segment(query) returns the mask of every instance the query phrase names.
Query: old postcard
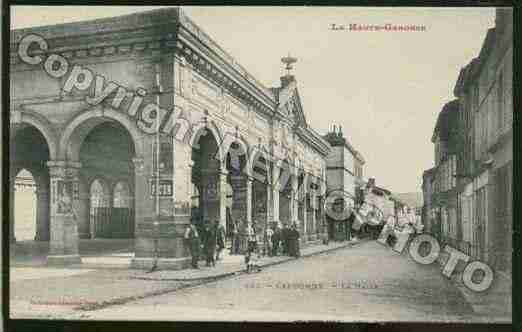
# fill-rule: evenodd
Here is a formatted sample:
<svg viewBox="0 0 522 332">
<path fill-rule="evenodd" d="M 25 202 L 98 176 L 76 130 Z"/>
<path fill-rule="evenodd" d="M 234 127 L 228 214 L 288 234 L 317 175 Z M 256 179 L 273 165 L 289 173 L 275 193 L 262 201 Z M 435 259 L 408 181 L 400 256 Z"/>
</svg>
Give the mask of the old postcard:
<svg viewBox="0 0 522 332">
<path fill-rule="evenodd" d="M 512 8 L 344 7 L 225 7 L 11 6 L 9 52 L 9 231 L 9 314 L 11 319 L 182 321 L 284 321 L 512 323 L 513 25 Z"/>
</svg>

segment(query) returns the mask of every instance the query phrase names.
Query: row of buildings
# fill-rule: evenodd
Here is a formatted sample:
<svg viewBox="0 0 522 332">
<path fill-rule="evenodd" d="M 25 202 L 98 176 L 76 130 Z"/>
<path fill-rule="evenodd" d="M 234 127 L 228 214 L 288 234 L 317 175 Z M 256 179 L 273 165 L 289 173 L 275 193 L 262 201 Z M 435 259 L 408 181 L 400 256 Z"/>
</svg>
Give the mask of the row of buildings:
<svg viewBox="0 0 522 332">
<path fill-rule="evenodd" d="M 511 275 L 512 237 L 512 225 L 513 121 L 512 82 L 513 66 L 513 31 L 512 8 L 497 8 L 494 27 L 488 30 L 479 54 L 461 69 L 454 87 L 455 99 L 445 104 L 438 116 L 432 138 L 434 146 L 434 166 L 424 172 L 422 185 L 424 201 L 422 217 L 426 229 L 440 240 L 460 250 L 475 259 L 486 262 L 497 271 L 503 271 Z"/>
<path fill-rule="evenodd" d="M 335 192 L 335 199 L 327 200 L 326 207 L 327 212 L 325 216 L 328 227 L 328 232 L 330 239 L 340 241 L 347 240 L 349 224 L 347 222 L 346 214 L 343 214 L 343 218 L 339 218 L 340 214 L 328 214 L 329 209 L 336 209 L 328 204 L 345 205 L 338 207 L 340 211 L 347 208 L 349 209 L 360 205 L 364 202 L 369 205 L 370 209 L 377 217 L 386 218 L 391 215 L 396 217 L 399 210 L 403 208 L 405 204 L 394 196 L 392 192 L 375 184 L 375 178 L 365 178 L 363 173 L 365 161 L 361 153 L 353 147 L 348 138 L 344 134 L 340 125 L 333 125 L 333 127 L 324 137 L 331 147 L 331 150 L 326 159 L 326 169 L 327 189 L 329 194 Z"/>
</svg>

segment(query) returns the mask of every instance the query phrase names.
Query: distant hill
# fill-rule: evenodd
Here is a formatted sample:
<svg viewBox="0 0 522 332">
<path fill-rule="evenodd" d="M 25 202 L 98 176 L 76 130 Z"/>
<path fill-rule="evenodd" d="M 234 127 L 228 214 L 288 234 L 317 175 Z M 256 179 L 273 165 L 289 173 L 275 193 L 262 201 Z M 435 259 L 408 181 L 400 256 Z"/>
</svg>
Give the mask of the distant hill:
<svg viewBox="0 0 522 332">
<path fill-rule="evenodd" d="M 395 197 L 404 203 L 408 206 L 413 207 L 422 207 L 423 203 L 423 197 L 422 192 L 410 192 L 408 193 L 393 193 L 394 198 Z"/>
</svg>

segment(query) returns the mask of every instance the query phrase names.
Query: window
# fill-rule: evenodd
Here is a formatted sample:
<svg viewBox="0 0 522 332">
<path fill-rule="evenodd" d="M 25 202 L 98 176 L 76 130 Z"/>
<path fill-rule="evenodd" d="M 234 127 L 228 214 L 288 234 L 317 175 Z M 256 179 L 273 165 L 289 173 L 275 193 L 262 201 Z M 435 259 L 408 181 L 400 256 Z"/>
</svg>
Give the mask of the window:
<svg viewBox="0 0 522 332">
<path fill-rule="evenodd" d="M 482 153 L 484 153 L 487 151 L 488 145 L 488 133 L 489 135 L 488 129 L 489 123 L 488 112 L 488 108 L 486 107 L 482 113 L 483 113 L 483 131 L 484 129 L 483 136 L 483 141 L 482 146 L 483 150 Z"/>
<path fill-rule="evenodd" d="M 502 85 L 503 89 L 502 101 L 504 118 L 504 127 L 510 128 L 512 124 L 513 118 L 512 94 L 512 82 L 509 78 L 508 74 L 505 73 Z"/>
<path fill-rule="evenodd" d="M 130 190 L 128 184 L 125 182 L 120 182 L 122 181 L 118 182 L 114 188 L 113 202 L 113 206 L 116 208 L 129 208 L 130 206 L 130 198 L 131 200 Z"/>
<path fill-rule="evenodd" d="M 449 167 L 452 159 L 448 158 L 445 164 L 445 189 L 446 191 L 449 190 L 450 186 L 449 179 Z"/>
<path fill-rule="evenodd" d="M 457 178 L 453 175 L 457 174 L 457 156 L 453 156 L 452 161 L 453 159 L 453 166 L 451 170 L 451 186 L 454 187 L 457 185 Z"/>
<path fill-rule="evenodd" d="M 476 160 L 480 154 L 480 139 L 479 141 L 480 135 L 480 125 L 481 123 L 478 112 L 474 117 L 474 128 L 475 128 L 473 137 L 474 145 L 474 156 Z"/>
<path fill-rule="evenodd" d="M 444 238 L 449 236 L 449 230 L 448 223 L 447 212 L 445 207 L 442 207 L 441 210 L 441 232 Z"/>
<path fill-rule="evenodd" d="M 472 206 L 471 207 L 471 202 L 470 197 L 463 195 L 459 195 L 461 215 L 462 227 L 462 240 L 468 242 L 472 241 L 471 240 L 471 212 L 470 210 Z"/>
<path fill-rule="evenodd" d="M 512 197 L 510 187 L 511 185 L 509 164 L 502 167 L 497 170 L 495 182 L 496 186 L 496 202 L 495 207 L 497 216 L 505 216 L 511 214 L 510 208 Z"/>
<path fill-rule="evenodd" d="M 453 160 L 453 156 L 450 156 L 446 164 L 446 176 L 447 186 L 446 190 L 450 190 L 452 186 L 452 179 L 451 172 Z"/>
<path fill-rule="evenodd" d="M 497 81 L 497 106 L 498 124 L 498 128 L 499 132 L 501 132 L 504 126 L 504 110 L 503 103 L 504 99 L 503 94 L 503 77 L 502 70 L 501 68 Z"/>
<path fill-rule="evenodd" d="M 450 163 L 449 159 L 445 162 L 444 167 L 444 191 L 447 191 L 449 188 L 449 176 L 448 171 L 449 161 Z"/>
<path fill-rule="evenodd" d="M 437 142 L 435 144 L 435 152 L 434 150 L 435 158 L 435 165 L 438 165 L 439 159 L 439 146 Z"/>
<path fill-rule="evenodd" d="M 478 110 L 479 103 L 478 86 L 477 87 L 476 85 L 471 88 L 472 94 L 472 107 L 473 111 L 477 112 Z"/>
<path fill-rule="evenodd" d="M 452 208 L 448 209 L 448 232 L 449 236 L 453 239 L 455 239 L 457 238 L 457 234 L 456 230 L 457 226 L 457 217 L 456 212 L 457 212 L 455 208 Z"/>
<path fill-rule="evenodd" d="M 487 221 L 487 199 L 486 186 L 483 186 L 475 192 L 475 214 L 473 238 L 474 248 L 474 254 L 475 258 L 479 259 L 483 259 L 484 255 L 485 245 L 485 229 Z"/>
<path fill-rule="evenodd" d="M 487 113 L 483 110 L 477 114 L 480 120 L 480 136 L 478 139 L 480 143 L 479 150 L 479 156 L 481 156 L 485 151 L 487 147 L 487 124 L 488 126 L 487 117 Z"/>
</svg>

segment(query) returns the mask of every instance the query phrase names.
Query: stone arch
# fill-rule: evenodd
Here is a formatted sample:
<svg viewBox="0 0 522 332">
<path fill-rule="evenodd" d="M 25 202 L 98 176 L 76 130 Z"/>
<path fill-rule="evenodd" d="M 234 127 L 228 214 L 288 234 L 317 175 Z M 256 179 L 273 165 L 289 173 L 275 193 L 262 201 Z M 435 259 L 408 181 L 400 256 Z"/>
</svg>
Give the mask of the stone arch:
<svg viewBox="0 0 522 332">
<path fill-rule="evenodd" d="M 9 193 L 9 202 L 11 211 L 15 211 L 14 193 L 16 177 L 21 170 L 24 169 L 31 173 L 36 189 L 36 234 L 35 239 L 48 241 L 49 237 L 49 172 L 45 162 L 49 161 L 56 157 L 57 150 L 56 135 L 51 123 L 46 118 L 39 114 L 32 111 L 21 110 L 12 112 L 10 122 L 10 152 L 11 156 L 9 168 L 10 184 Z M 15 241 L 14 231 L 15 219 L 15 214 L 11 213 L 9 219 L 11 228 L 10 231 L 11 241 Z"/>
<path fill-rule="evenodd" d="M 200 195 L 193 195 L 191 201 L 191 218 L 200 231 L 207 221 L 218 219 L 224 223 L 226 212 L 221 204 L 222 200 L 221 193 L 221 189 L 224 167 L 220 147 L 222 139 L 221 131 L 217 125 L 211 121 L 199 121 L 192 127 L 188 143 L 191 150 L 191 175 L 190 182 L 194 187 L 193 192 Z"/>
<path fill-rule="evenodd" d="M 227 135 L 222 143 L 220 147 L 222 159 L 224 161 L 231 149 L 233 143 L 238 144 L 241 149 L 239 155 L 245 154 L 245 166 L 244 170 L 246 175 L 250 175 L 251 164 L 250 163 L 249 146 L 247 142 L 241 136 L 237 137 L 228 137 L 231 135 Z"/>
<path fill-rule="evenodd" d="M 229 134 L 227 134 L 224 138 L 222 144 L 222 151 L 224 156 L 228 152 L 231 146 L 234 142 L 239 144 L 242 148 L 246 155 L 249 156 L 250 150 L 250 146 L 245 138 L 241 135 L 236 136 Z"/>
<path fill-rule="evenodd" d="M 134 144 L 135 157 L 139 158 L 143 156 L 142 134 L 139 130 L 135 122 L 132 121 L 125 115 L 112 109 L 108 109 L 98 107 L 84 112 L 73 118 L 66 126 L 61 136 L 59 143 L 59 158 L 62 160 L 68 160 L 75 161 L 79 160 L 79 151 L 83 141 L 90 131 L 99 124 L 112 120 L 116 121 L 124 127 L 128 132 Z"/>
<path fill-rule="evenodd" d="M 267 151 L 263 148 L 261 148 L 255 147 L 251 152 L 248 161 L 247 165 L 249 165 L 247 168 L 247 176 L 252 177 L 253 173 L 253 169 L 255 166 L 256 159 L 261 157 L 264 158 L 267 166 L 270 164 L 271 160 L 269 159 Z M 267 173 L 269 173 L 269 170 L 267 170 Z"/>
<path fill-rule="evenodd" d="M 198 141 L 200 137 L 205 135 L 206 130 L 210 131 L 214 137 L 217 143 L 218 147 L 219 159 L 221 162 L 224 160 L 224 156 L 222 152 L 222 147 L 223 137 L 221 133 L 222 132 L 214 121 L 209 121 L 211 122 L 205 124 L 201 123 L 195 126 L 191 130 L 191 137 L 189 142 L 189 146 L 194 149 L 198 149 L 199 145 L 198 146 Z"/>
<path fill-rule="evenodd" d="M 41 115 L 35 112 L 29 111 L 16 111 L 11 114 L 11 126 L 10 137 L 12 142 L 17 131 L 25 125 L 30 125 L 36 128 L 42 135 L 45 139 L 49 150 L 49 160 L 55 160 L 57 156 L 58 151 L 57 136 L 52 128 L 51 122 Z"/>
</svg>

